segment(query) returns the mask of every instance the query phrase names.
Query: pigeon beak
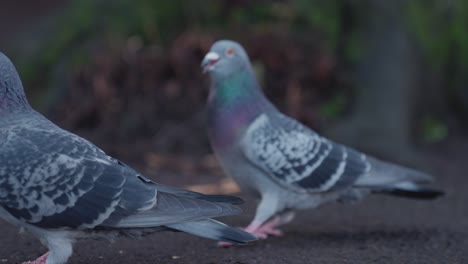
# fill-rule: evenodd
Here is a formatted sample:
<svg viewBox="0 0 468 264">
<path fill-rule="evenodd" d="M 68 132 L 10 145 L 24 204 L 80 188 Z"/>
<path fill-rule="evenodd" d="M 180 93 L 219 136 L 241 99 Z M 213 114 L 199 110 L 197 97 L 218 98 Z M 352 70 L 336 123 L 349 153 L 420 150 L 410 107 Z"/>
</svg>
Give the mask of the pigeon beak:
<svg viewBox="0 0 468 264">
<path fill-rule="evenodd" d="M 211 71 L 214 67 L 216 63 L 220 60 L 220 56 L 215 52 L 211 52 L 207 53 L 203 60 L 201 64 L 201 66 L 203 69 L 203 73 L 205 73 Z"/>
</svg>

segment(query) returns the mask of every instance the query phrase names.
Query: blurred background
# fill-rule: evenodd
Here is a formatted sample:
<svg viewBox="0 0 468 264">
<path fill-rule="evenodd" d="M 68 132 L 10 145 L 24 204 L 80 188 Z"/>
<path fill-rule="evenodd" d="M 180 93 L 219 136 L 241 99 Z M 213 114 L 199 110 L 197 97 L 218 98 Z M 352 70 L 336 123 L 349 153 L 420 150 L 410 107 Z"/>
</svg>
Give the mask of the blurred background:
<svg viewBox="0 0 468 264">
<path fill-rule="evenodd" d="M 152 0 L 24 0 L 2 2 L 0 10 L 0 50 L 8 55 L 19 69 L 31 105 L 62 127 L 85 137 L 107 151 L 161 182 L 187 187 L 200 191 L 233 193 L 239 189 L 224 177 L 211 151 L 205 131 L 204 108 L 208 92 L 208 78 L 201 73 L 200 62 L 214 41 L 225 38 L 235 40 L 243 44 L 250 56 L 265 93 L 281 110 L 336 141 L 350 145 L 379 157 L 409 165 L 437 175 L 438 184 L 450 194 L 433 205 L 401 202 L 378 197 L 365 206 L 352 209 L 341 215 L 326 209 L 314 214 L 319 227 L 329 226 L 332 234 L 322 233 L 321 239 L 326 242 L 313 245 L 326 253 L 337 238 L 341 241 L 342 236 L 332 233 L 346 225 L 358 233 L 348 238 L 350 251 L 362 252 L 362 244 L 372 243 L 369 259 L 380 242 L 384 245 L 377 251 L 403 255 L 401 247 L 412 248 L 406 242 L 416 240 L 414 252 L 425 251 L 426 260 L 419 262 L 412 258 L 402 258 L 392 263 L 429 263 L 438 252 L 452 257 L 454 263 L 460 263 L 468 242 L 466 179 L 468 145 L 468 0 L 328 0 L 292 0 L 270 1 L 226 0 L 211 1 L 191 0 L 156 1 Z M 390 219 L 383 235 L 366 229 L 362 223 L 375 222 L 384 207 L 382 221 Z M 419 233 L 394 233 L 395 226 L 421 228 L 421 222 L 435 230 L 436 234 L 424 230 Z M 254 205 L 249 203 L 248 214 L 241 222 L 246 223 L 253 213 Z M 293 241 L 311 240 L 307 237 L 296 234 Z M 447 263 L 446 258 L 435 258 L 436 263 Z M 332 245 L 329 257 L 334 256 L 336 249 Z M 377 259 L 377 263 L 388 263 L 383 259 Z"/>
<path fill-rule="evenodd" d="M 213 42 L 224 37 L 242 42 L 250 55 L 266 94 L 283 111 L 336 140 L 388 158 L 413 159 L 415 150 L 430 149 L 466 136 L 468 129 L 468 29 L 468 3 L 462 0 L 370 1 L 335 0 L 326 2 L 315 0 L 254 1 L 238 0 L 212 1 L 93 0 L 73 1 L 56 0 L 26 1 L 3 3 L 0 13 L 1 49 L 13 59 L 21 74 L 30 100 L 34 107 L 65 128 L 86 136 L 110 152 L 137 157 L 150 153 L 201 157 L 211 153 L 204 131 L 203 112 L 209 83 L 200 71 L 199 63 Z"/>
<path fill-rule="evenodd" d="M 463 148 L 468 133 L 468 2 L 460 0 L 368 1 L 338 0 L 329 1 L 307 0 L 259 1 L 235 0 L 213 1 L 93 0 L 73 1 L 57 0 L 25 1 L 3 3 L 0 12 L 1 50 L 12 58 L 22 76 L 29 99 L 34 107 L 60 125 L 91 140 L 111 154 L 136 163 L 149 171 L 196 175 L 200 172 L 218 170 L 212 174 L 222 174 L 211 152 L 205 133 L 204 108 L 208 91 L 208 80 L 201 72 L 200 61 L 215 40 L 226 38 L 240 41 L 250 54 L 254 67 L 268 97 L 283 111 L 331 138 L 381 157 L 415 166 L 421 166 L 421 153 L 439 153 L 451 148 Z"/>
<path fill-rule="evenodd" d="M 468 133 L 468 2 L 462 0 L 368 1 L 338 0 L 329 1 L 307 0 L 259 1 L 235 0 L 214 1 L 92 0 L 74 1 L 56 0 L 26 1 L 2 3 L 0 11 L 1 50 L 12 58 L 22 76 L 29 99 L 35 108 L 63 127 L 88 138 L 111 154 L 133 161 L 139 161 L 146 168 L 191 174 L 196 170 L 209 170 L 217 167 L 205 134 L 203 112 L 208 90 L 208 80 L 201 72 L 199 63 L 215 40 L 226 38 L 239 41 L 247 49 L 267 96 L 283 111 L 331 138 L 381 157 L 412 165 L 419 164 L 421 151 L 443 151 L 446 146 L 460 146 Z"/>
</svg>

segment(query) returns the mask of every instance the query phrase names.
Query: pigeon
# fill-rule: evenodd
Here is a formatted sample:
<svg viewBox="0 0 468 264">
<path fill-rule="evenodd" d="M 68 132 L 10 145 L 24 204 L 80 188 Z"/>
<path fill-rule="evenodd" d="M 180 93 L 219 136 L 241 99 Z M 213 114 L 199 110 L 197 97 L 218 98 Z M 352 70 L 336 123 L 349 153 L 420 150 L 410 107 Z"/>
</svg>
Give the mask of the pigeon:
<svg viewBox="0 0 468 264">
<path fill-rule="evenodd" d="M 265 240 L 268 236 L 279 236 L 283 233 L 278 227 L 292 221 L 296 210 L 315 208 L 324 203 L 334 201 L 357 201 L 371 193 L 383 193 L 415 198 L 427 199 L 435 198 L 443 193 L 439 190 L 431 189 L 422 185 L 431 181 L 432 177 L 422 172 L 382 161 L 325 138 L 306 126 L 280 112 L 265 96 L 256 78 L 247 53 L 240 44 L 229 40 L 221 40 L 214 43 L 200 65 L 209 76 L 211 83 L 207 105 L 207 132 L 214 152 L 226 174 L 234 179 L 243 191 L 248 193 L 260 200 L 253 221 L 244 230 Z M 229 246 L 229 243 L 221 243 L 220 246 Z"/>
<path fill-rule="evenodd" d="M 48 248 L 49 252 L 30 263 L 41 264 L 65 264 L 72 254 L 73 241 L 89 238 L 108 238 L 112 240 L 121 236 L 136 238 L 152 233 L 165 230 L 180 231 L 207 238 L 241 244 L 256 240 L 255 236 L 212 219 L 214 217 L 237 214 L 241 211 L 236 205 L 242 202 L 241 198 L 219 195 L 207 195 L 158 184 L 145 177 L 122 162 L 105 154 L 102 150 L 83 138 L 62 129 L 31 108 L 25 95 L 21 80 L 13 64 L 4 54 L 0 53 L 0 217 L 12 224 L 28 231 L 36 237 Z"/>
</svg>

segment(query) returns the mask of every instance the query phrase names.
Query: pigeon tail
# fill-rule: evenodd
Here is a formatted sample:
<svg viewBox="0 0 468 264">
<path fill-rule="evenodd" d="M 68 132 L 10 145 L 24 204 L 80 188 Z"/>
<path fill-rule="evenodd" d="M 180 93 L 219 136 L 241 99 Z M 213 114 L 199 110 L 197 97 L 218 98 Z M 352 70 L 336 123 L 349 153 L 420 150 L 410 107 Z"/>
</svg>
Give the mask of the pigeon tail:
<svg viewBox="0 0 468 264">
<path fill-rule="evenodd" d="M 157 190 L 179 196 L 187 198 L 191 198 L 217 203 L 224 203 L 234 205 L 239 205 L 245 203 L 242 199 L 235 196 L 225 195 L 209 195 L 196 192 L 178 188 L 170 186 L 161 185 L 157 185 Z"/>
<path fill-rule="evenodd" d="M 369 157 L 369 161 L 371 162 L 372 166 L 370 173 L 358 179 L 355 184 L 358 187 L 369 188 L 374 193 L 390 194 L 391 195 L 409 198 L 420 199 L 434 199 L 444 194 L 443 191 L 433 189 L 424 185 L 425 184 L 432 182 L 433 178 L 428 174 L 409 168 L 394 164 L 389 163 L 373 158 Z"/>
<path fill-rule="evenodd" d="M 399 183 L 407 182 L 418 183 L 428 183 L 433 181 L 433 177 L 426 173 L 402 166 L 382 161 L 371 157 L 367 157 L 371 165 L 371 171 L 356 180 L 355 185 L 359 187 L 375 187 L 375 188 L 391 186 L 395 185 Z"/>
<path fill-rule="evenodd" d="M 194 235 L 211 239 L 219 241 L 230 242 L 236 244 L 242 245 L 252 241 L 254 241 L 258 238 L 251 234 L 236 228 L 231 227 L 212 219 L 204 219 L 206 220 L 201 220 L 189 222 L 167 225 L 167 227 Z"/>
<path fill-rule="evenodd" d="M 428 187 L 422 186 L 413 182 L 402 182 L 386 188 L 381 190 L 376 190 L 375 193 L 379 193 L 415 199 L 423 199 L 428 200 L 435 199 L 445 194 L 442 190 L 433 189 Z"/>
<path fill-rule="evenodd" d="M 242 211 L 237 206 L 229 203 L 215 202 L 203 199 L 191 197 L 190 196 L 195 195 L 189 192 L 185 193 L 166 193 L 159 190 L 157 198 L 157 206 L 147 211 L 136 213 L 121 218 L 120 216 L 125 215 L 125 211 L 116 213 L 114 221 L 106 221 L 103 226 L 118 228 L 146 228 L 164 225 L 166 226 L 184 222 L 190 222 L 215 217 L 239 214 Z M 233 198 L 232 202 L 238 202 L 238 200 Z M 225 200 L 227 196 L 219 196 Z M 208 197 L 201 194 L 197 194 L 202 197 Z"/>
</svg>

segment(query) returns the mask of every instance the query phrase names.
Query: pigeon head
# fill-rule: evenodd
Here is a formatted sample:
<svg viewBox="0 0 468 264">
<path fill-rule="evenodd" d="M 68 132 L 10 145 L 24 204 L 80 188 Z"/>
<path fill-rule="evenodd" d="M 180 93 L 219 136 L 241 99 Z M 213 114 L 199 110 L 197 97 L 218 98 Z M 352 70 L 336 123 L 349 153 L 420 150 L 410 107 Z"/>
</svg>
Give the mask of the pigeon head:
<svg viewBox="0 0 468 264">
<path fill-rule="evenodd" d="M 237 42 L 229 40 L 219 40 L 213 44 L 211 48 L 202 61 L 201 66 L 205 73 L 209 73 L 211 81 L 210 92 L 208 102 L 218 104 L 222 107 L 229 105 L 235 105 L 241 108 L 248 108 L 259 104 L 268 103 L 264 97 L 260 86 L 251 65 L 249 57 L 243 47 Z"/>
<path fill-rule="evenodd" d="M 221 78 L 226 78 L 229 76 L 244 70 L 250 68 L 250 64 L 248 55 L 240 44 L 236 42 L 229 40 L 221 40 L 214 43 L 209 51 L 206 55 L 201 64 L 204 72 L 210 74 L 212 78 L 216 79 Z"/>
<path fill-rule="evenodd" d="M 244 130 L 256 117 L 273 107 L 264 95 L 253 70 L 248 55 L 241 45 L 236 42 L 227 40 L 220 40 L 213 44 L 210 50 L 206 55 L 201 64 L 204 71 L 210 75 L 211 83 L 208 101 L 208 120 L 209 132 L 212 136 L 212 144 L 222 149 L 228 148 L 233 145 Z"/>
<path fill-rule="evenodd" d="M 0 52 L 0 112 L 10 111 L 18 109 L 30 108 L 26 98 L 21 80 L 15 67 L 12 63 L 7 56 Z"/>
</svg>

